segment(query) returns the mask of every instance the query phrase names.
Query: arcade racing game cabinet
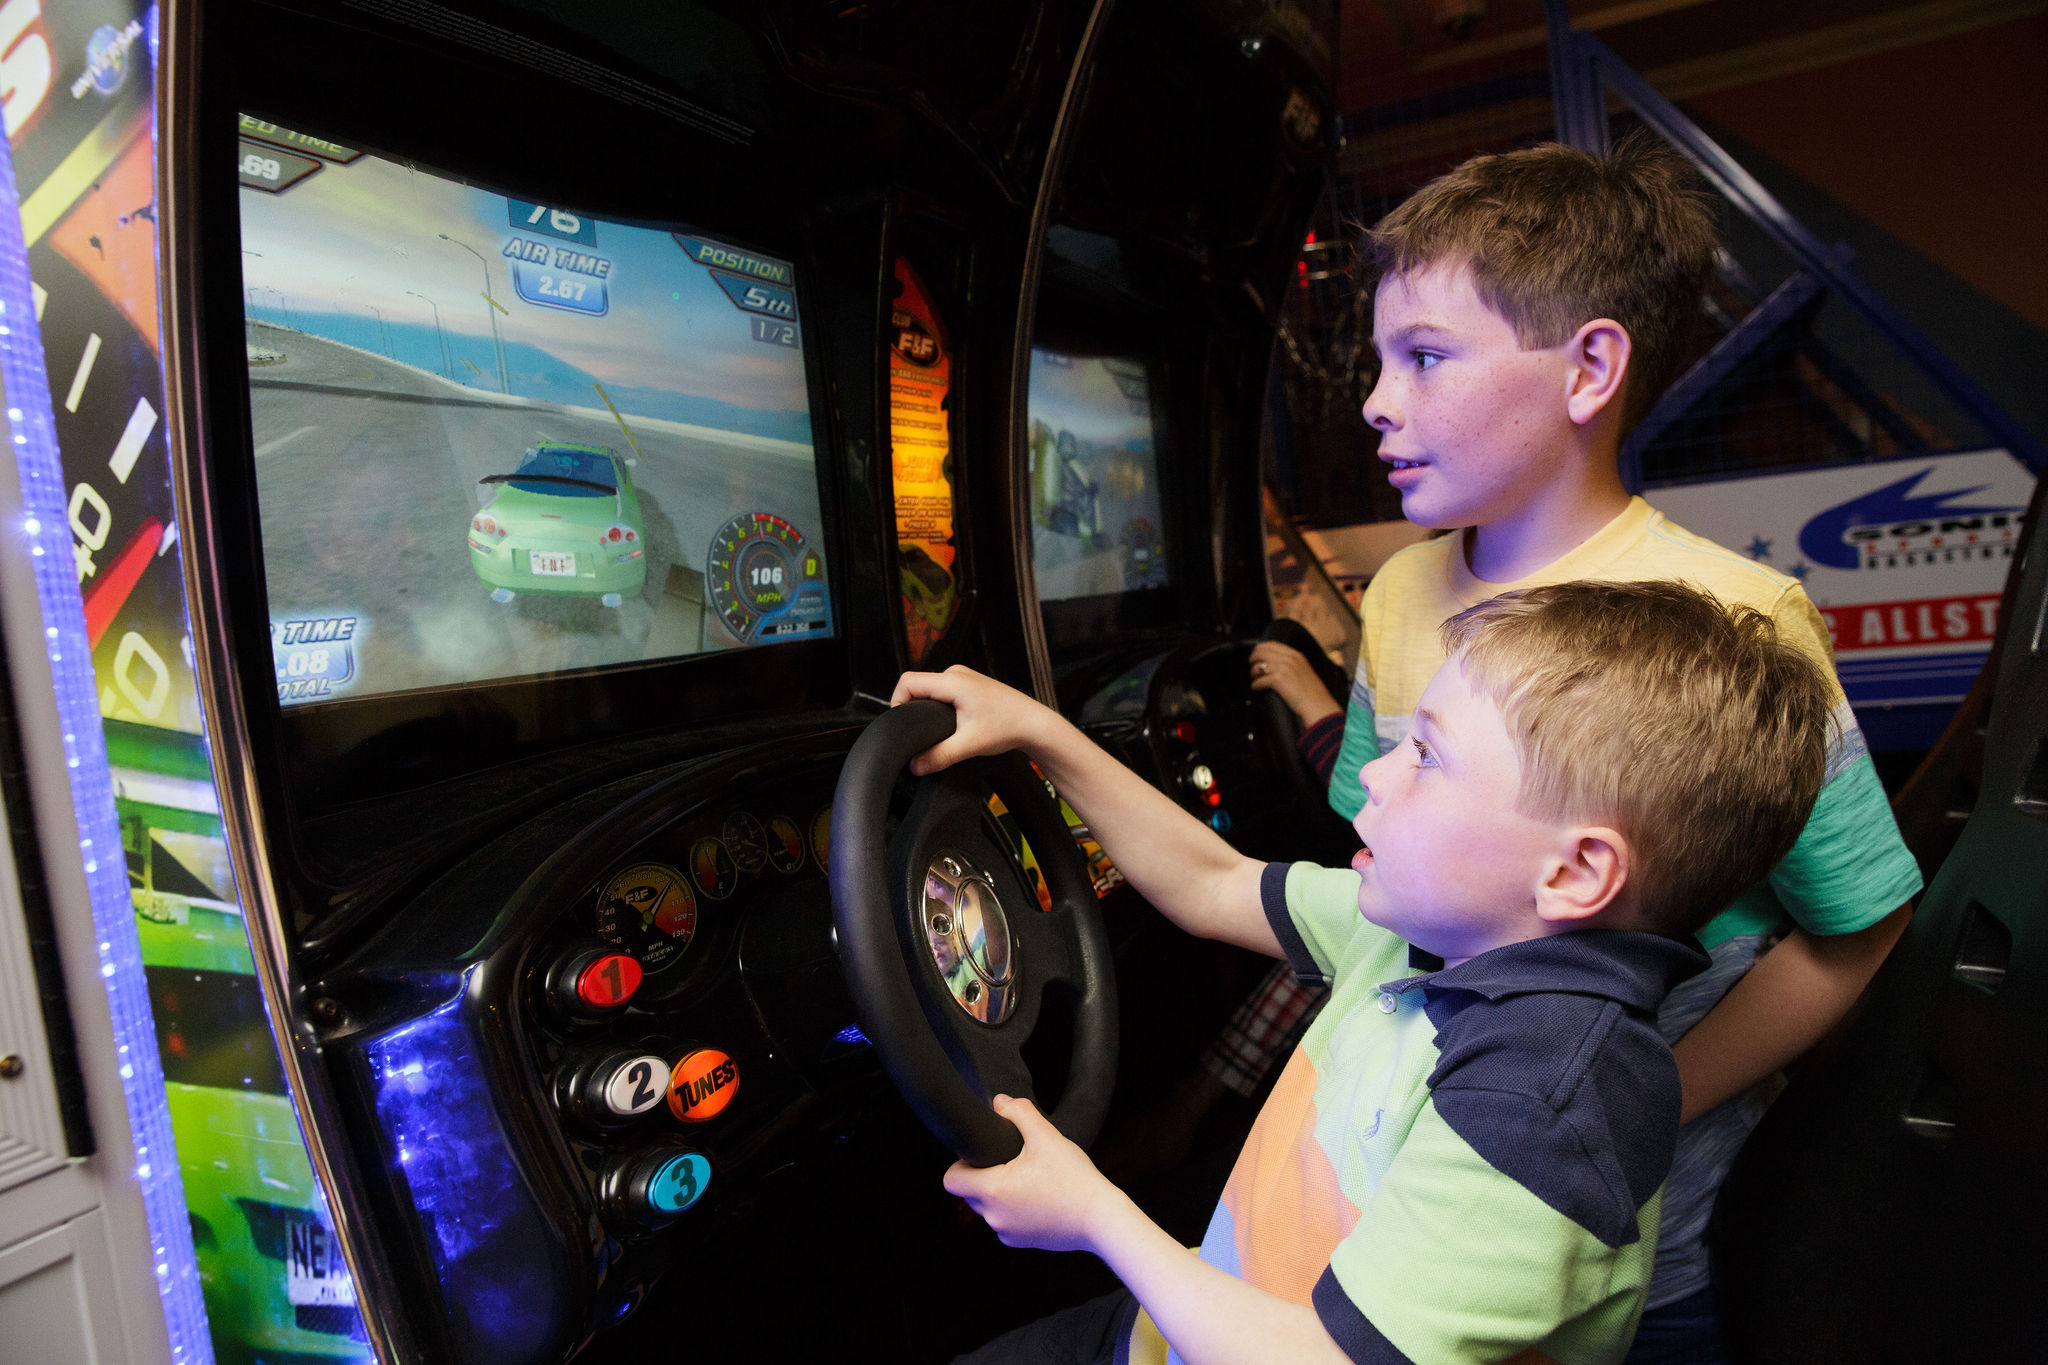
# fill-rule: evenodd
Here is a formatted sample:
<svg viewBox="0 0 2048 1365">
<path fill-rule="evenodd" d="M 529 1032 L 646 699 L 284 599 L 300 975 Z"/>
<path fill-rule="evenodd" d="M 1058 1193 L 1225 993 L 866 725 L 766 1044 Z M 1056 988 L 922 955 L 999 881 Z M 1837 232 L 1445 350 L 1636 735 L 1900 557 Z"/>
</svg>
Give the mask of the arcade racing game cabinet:
<svg viewBox="0 0 2048 1365">
<path fill-rule="evenodd" d="M 1276 325 L 1333 144 L 1329 27 L 1269 31 L 1224 50 L 1140 5 L 1116 10 L 1089 78 L 1079 128 L 1050 216 L 1024 387 L 1023 477 L 1030 571 L 1034 681 L 1091 738 L 1251 856 L 1344 863 L 1357 843 L 1295 751 L 1297 725 L 1277 694 L 1250 690 L 1249 647 L 1273 626 L 1258 453 Z M 1204 1054 L 1272 964 L 1183 934 L 1153 914 L 1118 914 L 1115 899 L 1104 902 L 1117 952 L 1125 1050 L 1145 1064 L 1124 1066 L 1099 1161 L 1161 1224 L 1190 1244 L 1198 1241 L 1263 1091 L 1240 1103 L 1206 1072 Z"/>
<path fill-rule="evenodd" d="M 1355 843 L 1294 754 L 1295 722 L 1276 694 L 1249 691 L 1248 647 L 1272 622 L 1257 455 L 1275 328 L 1334 139 L 1333 113 L 1317 92 L 1330 77 L 1329 50 L 1314 28 L 1244 40 L 1237 52 L 1218 52 L 1171 23 L 1113 22 L 1091 76 L 1080 130 L 1055 203 L 1029 360 L 1025 451 L 1033 595 L 1047 653 L 1039 679 L 1069 718 L 1219 832 L 1255 856 L 1349 856 Z M 1199 98 L 1234 85 L 1250 87 L 1238 98 Z"/>
<path fill-rule="evenodd" d="M 1242 981 L 1161 972 L 1128 891 L 1107 905 L 1057 804 L 1020 762 L 914 785 L 900 771 L 950 719 L 881 703 L 903 666 L 964 661 L 1071 704 L 1169 789 L 1257 794 L 1282 746 L 1246 729 L 1242 658 L 1202 674 L 1203 652 L 1265 624 L 1254 439 L 1275 303 L 1327 149 L 1334 3 L 598 4 L 209 0 L 165 12 L 160 184 L 167 365 L 196 656 L 223 810 L 268 1011 L 333 1226 L 287 1229 L 292 1303 L 358 1307 L 384 1361 L 556 1362 L 591 1351 L 711 1349 L 776 1360 L 828 1339 L 851 1358 L 940 1359 L 1071 1298 L 1073 1262 L 1006 1252 L 937 1185 L 952 1150 L 997 1161 L 1016 1145 L 985 1105 L 993 1090 L 1035 1094 L 1083 1142 L 1102 1127 L 1120 1057 L 1114 956 L 1149 1017 L 1124 1035 L 1123 1070 L 1154 1069 L 1156 1036 L 1199 1037 Z M 895 367 L 945 359 L 948 386 L 920 412 L 949 529 L 905 518 L 907 412 L 934 393 Z M 1026 440 L 1035 419 L 1072 437 L 1041 508 Z M 1059 363 L 1085 387 L 1028 415 Z M 1104 383 L 1123 405 L 1111 430 L 1084 419 Z M 1195 118 L 1207 148 L 1160 153 Z"/>
</svg>

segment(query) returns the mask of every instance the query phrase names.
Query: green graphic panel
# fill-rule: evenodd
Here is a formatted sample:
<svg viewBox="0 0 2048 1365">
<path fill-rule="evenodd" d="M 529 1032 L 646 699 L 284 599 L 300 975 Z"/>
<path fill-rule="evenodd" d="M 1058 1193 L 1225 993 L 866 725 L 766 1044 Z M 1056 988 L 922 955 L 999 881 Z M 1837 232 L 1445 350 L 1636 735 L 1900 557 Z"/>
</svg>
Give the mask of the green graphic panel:
<svg viewBox="0 0 2048 1365">
<path fill-rule="evenodd" d="M 73 544 L 170 1111 L 216 1359 L 226 1365 L 300 1365 L 369 1359 L 349 1282 L 339 1263 L 264 1014 L 224 845 L 217 797 L 200 728 L 166 443 L 158 326 L 151 6 L 132 0 L 48 0 L 8 6 L 6 122 L 66 482 Z"/>
</svg>

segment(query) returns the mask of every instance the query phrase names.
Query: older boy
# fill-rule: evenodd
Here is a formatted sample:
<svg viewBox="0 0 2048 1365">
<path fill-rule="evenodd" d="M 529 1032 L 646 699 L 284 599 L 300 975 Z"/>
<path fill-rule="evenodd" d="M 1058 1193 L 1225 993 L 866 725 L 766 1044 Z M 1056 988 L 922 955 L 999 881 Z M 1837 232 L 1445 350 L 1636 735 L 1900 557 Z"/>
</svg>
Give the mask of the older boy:
<svg viewBox="0 0 2048 1365">
<path fill-rule="evenodd" d="M 1829 701 L 1825 678 L 1764 619 L 1674 584 L 1567 584 L 1496 598 L 1446 623 L 1447 662 L 1424 690 L 1408 742 L 1366 766 L 1355 827 L 1365 844 L 1348 871 L 1251 862 L 1036 702 L 968 670 L 904 675 L 894 700 L 934 696 L 956 706 L 958 731 L 912 765 L 927 773 L 965 757 L 1023 747 L 1076 807 L 1134 886 L 1181 928 L 1285 959 L 1306 979 L 1331 981 L 1334 995 L 1255 1122 L 1196 1258 L 1150 1221 L 1023 1099 L 995 1098 L 1026 1139 L 1018 1159 L 984 1171 L 957 1164 L 945 1177 L 1009 1244 L 1096 1252 L 1130 1291 L 1027 1326 L 968 1357 L 976 1363 L 1154 1361 L 1168 1356 L 1192 1362 L 1502 1360 L 1531 1348 L 1565 1363 L 1618 1361 L 1637 1326 L 1679 1106 L 1677 1071 L 1653 1021 L 1666 990 L 1705 964 L 1686 936 L 1789 848 L 1821 784 Z M 1410 947 L 1442 961 L 1418 973 Z"/>
<path fill-rule="evenodd" d="M 1373 228 L 1369 241 L 1378 276 L 1373 337 L 1383 369 L 1364 409 L 1409 521 L 1453 532 L 1395 555 L 1372 580 L 1362 605 L 1363 647 L 1329 791 L 1332 806 L 1348 817 L 1360 804 L 1351 773 L 1406 741 L 1421 692 L 1443 658 L 1437 627 L 1452 614 L 1503 591 L 1577 579 L 1689 581 L 1771 617 L 1784 639 L 1827 669 L 1836 724 L 1822 791 L 1802 838 L 1766 878 L 1742 887 L 1699 934 L 1713 965 L 1666 1001 L 1658 1025 L 1678 1056 L 1686 1122 L 1669 1188 L 1639 1363 L 1718 1349 L 1703 1236 L 1716 1191 L 1763 1107 L 1752 1088 L 1804 1052 L 1848 1010 L 1902 929 L 1921 879 L 1900 838 L 1851 711 L 1833 681 L 1828 634 L 1797 581 L 1682 530 L 1623 488 L 1616 460 L 1622 437 L 1669 382 L 1717 244 L 1704 196 L 1683 159 L 1640 140 L 1604 160 L 1556 145 L 1473 159 L 1425 187 Z M 1264 644 L 1254 654 L 1254 686 L 1276 686 L 1326 743 L 1336 707 L 1297 684 L 1297 661 Z M 1766 955 L 1763 947 L 1789 924 L 1789 935 Z"/>
</svg>

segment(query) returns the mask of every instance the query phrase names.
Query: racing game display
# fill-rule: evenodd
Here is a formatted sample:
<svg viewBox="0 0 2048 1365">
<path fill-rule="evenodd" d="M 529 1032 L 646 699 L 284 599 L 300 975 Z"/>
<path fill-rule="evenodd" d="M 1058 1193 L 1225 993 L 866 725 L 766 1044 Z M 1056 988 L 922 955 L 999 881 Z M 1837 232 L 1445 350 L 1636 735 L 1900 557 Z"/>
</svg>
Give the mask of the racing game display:
<svg viewBox="0 0 2048 1365">
<path fill-rule="evenodd" d="M 628 225 L 511 197 L 244 116 L 239 161 L 245 327 L 260 519 L 279 700 L 290 705 L 581 670 L 830 635 L 832 619 L 797 293 L 790 263 L 694 231 Z"/>
<path fill-rule="evenodd" d="M 1136 357 L 1074 356 L 1035 346 L 1031 354 L 1028 451 L 1034 562 L 1039 598 L 1047 602 L 1116 595 L 1168 586 L 1171 581 L 1158 483 L 1149 367 Z"/>
</svg>

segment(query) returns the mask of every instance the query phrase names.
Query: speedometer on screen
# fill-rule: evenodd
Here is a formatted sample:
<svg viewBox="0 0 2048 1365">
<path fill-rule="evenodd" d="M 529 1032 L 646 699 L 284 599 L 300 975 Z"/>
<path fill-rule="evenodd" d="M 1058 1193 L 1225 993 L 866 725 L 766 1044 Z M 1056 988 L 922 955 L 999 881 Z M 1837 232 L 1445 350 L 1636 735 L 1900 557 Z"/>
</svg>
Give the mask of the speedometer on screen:
<svg viewBox="0 0 2048 1365">
<path fill-rule="evenodd" d="M 712 538 L 706 573 L 713 608 L 728 630 L 743 643 L 804 636 L 829 631 L 829 610 L 822 558 L 792 523 L 771 513 L 755 512 L 732 517 Z"/>
</svg>

